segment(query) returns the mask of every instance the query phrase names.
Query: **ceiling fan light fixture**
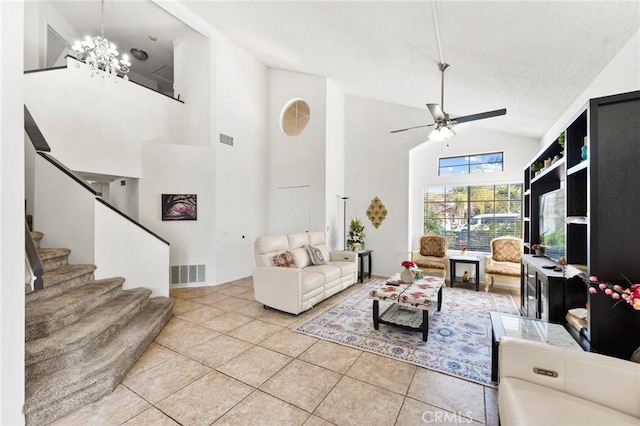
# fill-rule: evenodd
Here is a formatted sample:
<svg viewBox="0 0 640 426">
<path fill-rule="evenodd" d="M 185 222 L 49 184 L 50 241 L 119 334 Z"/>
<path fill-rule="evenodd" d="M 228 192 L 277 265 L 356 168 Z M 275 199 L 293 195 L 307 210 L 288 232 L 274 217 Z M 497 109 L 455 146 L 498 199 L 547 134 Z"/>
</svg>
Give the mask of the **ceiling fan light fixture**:
<svg viewBox="0 0 640 426">
<path fill-rule="evenodd" d="M 455 136 L 455 132 L 449 127 L 445 125 L 446 126 L 438 126 L 429 134 L 428 139 L 432 141 L 441 142 L 449 139 L 454 136 Z"/>
</svg>

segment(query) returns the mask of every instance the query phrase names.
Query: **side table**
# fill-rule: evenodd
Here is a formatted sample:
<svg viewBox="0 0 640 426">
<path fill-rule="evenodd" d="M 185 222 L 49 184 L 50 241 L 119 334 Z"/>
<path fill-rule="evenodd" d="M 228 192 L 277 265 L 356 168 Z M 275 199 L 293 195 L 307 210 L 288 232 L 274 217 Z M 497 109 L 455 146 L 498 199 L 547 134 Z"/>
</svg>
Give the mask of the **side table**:
<svg viewBox="0 0 640 426">
<path fill-rule="evenodd" d="M 365 276 L 364 263 L 364 258 L 368 256 L 368 261 L 367 278 L 371 278 L 372 262 L 372 256 L 371 254 L 373 250 L 360 250 L 357 252 L 359 261 L 358 278 L 359 282 L 362 283 Z"/>
<path fill-rule="evenodd" d="M 480 273 L 480 258 L 476 256 L 462 255 L 455 255 L 450 257 L 450 282 L 452 289 L 455 282 L 461 283 L 465 283 L 475 284 L 475 290 L 478 291 L 479 289 Z M 456 263 L 464 263 L 471 264 L 475 266 L 475 277 L 470 278 L 468 282 L 463 282 L 462 277 L 458 277 L 456 273 Z"/>
<path fill-rule="evenodd" d="M 551 345 L 569 348 L 577 350 L 583 350 L 569 332 L 564 324 L 552 323 L 547 321 L 497 312 L 490 312 L 492 331 L 491 372 L 491 379 L 494 383 L 498 381 L 498 364 L 499 344 L 500 340 L 503 336 L 507 336 L 521 339 L 546 343 Z"/>
</svg>

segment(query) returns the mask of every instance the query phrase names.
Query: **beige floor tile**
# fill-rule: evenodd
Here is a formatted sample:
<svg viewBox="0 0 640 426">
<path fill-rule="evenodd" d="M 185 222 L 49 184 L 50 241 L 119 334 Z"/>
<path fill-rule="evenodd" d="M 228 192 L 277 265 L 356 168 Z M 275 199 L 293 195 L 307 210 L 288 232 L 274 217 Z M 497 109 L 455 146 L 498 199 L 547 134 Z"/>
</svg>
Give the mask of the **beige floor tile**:
<svg viewBox="0 0 640 426">
<path fill-rule="evenodd" d="M 138 360 L 129 371 L 126 375 L 133 376 L 162 363 L 179 357 L 180 355 L 171 350 L 152 342 Z"/>
<path fill-rule="evenodd" d="M 252 303 L 252 301 L 232 296 L 230 296 L 216 303 L 212 303 L 209 305 L 217 308 L 232 312 L 237 312 L 242 310 L 242 307 Z M 220 294 L 224 297 L 225 295 Z"/>
<path fill-rule="evenodd" d="M 252 302 L 255 301 L 255 294 L 252 288 L 245 288 L 244 287 L 245 291 L 244 293 L 240 293 L 234 296 L 236 297 L 252 301 Z"/>
<path fill-rule="evenodd" d="M 304 426 L 333 426 L 334 424 L 314 415 L 313 415 L 309 417 L 309 418 L 304 424 Z"/>
<path fill-rule="evenodd" d="M 247 288 L 253 289 L 253 279 L 252 277 L 248 277 L 237 281 L 236 284 L 236 285 Z"/>
<path fill-rule="evenodd" d="M 256 319 L 233 330 L 228 332 L 227 334 L 233 337 L 252 343 L 257 344 L 269 337 L 275 334 L 283 329 L 283 327 Z"/>
<path fill-rule="evenodd" d="M 202 304 L 202 307 L 194 310 L 189 311 L 185 313 L 178 315 L 178 318 L 197 324 L 199 324 L 227 312 L 225 311 L 208 306 Z"/>
<path fill-rule="evenodd" d="M 110 425 L 119 424 L 135 416 L 150 407 L 149 403 L 124 386 L 118 385 L 114 391 L 95 402 L 81 408 L 54 422 L 53 425 L 60 426 L 66 426 L 105 425 Z"/>
<path fill-rule="evenodd" d="M 185 299 L 179 298 L 174 298 L 174 304 L 173 311 L 174 315 L 178 315 L 197 309 L 202 307 L 203 305 L 199 303 Z"/>
<path fill-rule="evenodd" d="M 201 304 L 205 304 L 206 305 L 215 307 L 215 305 L 230 297 L 226 295 L 218 293 L 216 290 L 212 292 L 207 294 L 201 297 L 196 298 L 191 300 L 196 301 Z"/>
<path fill-rule="evenodd" d="M 296 357 L 306 350 L 319 339 L 299 333 L 294 332 L 288 329 L 283 329 L 260 343 L 260 346 L 279 352 L 292 357 Z"/>
<path fill-rule="evenodd" d="M 488 387 L 484 387 L 485 400 L 486 414 L 486 424 L 489 426 L 499 426 L 498 396 L 498 390 L 493 388 Z"/>
<path fill-rule="evenodd" d="M 191 348 L 184 354 L 192 359 L 208 366 L 212 368 L 216 368 L 235 357 L 253 347 L 253 344 L 225 335 L 221 335 L 201 345 Z"/>
<path fill-rule="evenodd" d="M 298 317 L 294 315 L 286 313 L 273 310 L 268 310 L 264 315 L 260 316 L 260 320 L 272 323 L 281 326 L 286 327 L 292 324 L 297 321 L 298 321 Z"/>
<path fill-rule="evenodd" d="M 199 363 L 180 355 L 179 358 L 165 362 L 132 377 L 126 376 L 122 383 L 128 388 L 148 401 L 154 404 L 158 402 L 211 371 L 211 369 Z"/>
<path fill-rule="evenodd" d="M 324 419 L 339 425 L 362 425 L 364 421 L 368 425 L 393 425 L 402 406 L 404 397 L 400 395 L 348 377 L 344 376 L 315 411 L 314 414 Z"/>
<path fill-rule="evenodd" d="M 182 352 L 208 341 L 216 337 L 220 334 L 212 329 L 188 322 L 179 318 L 172 318 L 158 335 L 155 340 L 156 343 L 174 350 L 178 352 Z"/>
<path fill-rule="evenodd" d="M 416 366 L 403 362 L 378 355 L 364 352 L 349 370 L 346 374 L 349 376 L 400 394 L 406 395 L 408 389 L 417 368 Z"/>
<path fill-rule="evenodd" d="M 474 420 L 484 423 L 485 419 L 484 386 L 438 372 L 422 368 L 418 368 L 411 384 L 407 395 L 412 398 L 443 409 L 448 411 L 465 413 Z M 435 388 L 439 392 L 432 392 Z"/>
<path fill-rule="evenodd" d="M 410 426 L 428 424 L 439 425 L 462 426 L 466 425 L 473 426 L 480 426 L 483 424 L 474 421 L 467 417 L 464 417 L 464 412 L 449 412 L 411 398 L 406 398 L 396 422 L 394 426 Z"/>
<path fill-rule="evenodd" d="M 199 298 L 211 293 L 215 290 L 215 286 L 203 286 L 201 287 L 187 287 L 176 289 L 171 289 L 174 293 L 177 291 L 179 295 L 178 297 L 185 299 Z"/>
<path fill-rule="evenodd" d="M 227 312 L 221 315 L 204 322 L 201 325 L 216 331 L 223 332 L 228 332 L 236 328 L 249 322 L 253 321 L 253 318 L 248 316 L 242 315 L 238 313 L 232 312 Z"/>
<path fill-rule="evenodd" d="M 174 421 L 155 407 L 151 407 L 136 416 L 123 424 L 129 426 L 178 426 L 179 424 Z"/>
<path fill-rule="evenodd" d="M 299 357 L 299 359 L 312 363 L 339 373 L 344 374 L 353 364 L 362 353 L 362 351 L 344 346 L 335 343 L 319 340 Z"/>
<path fill-rule="evenodd" d="M 214 425 L 230 425 L 235 426 L 239 425 L 248 426 L 252 425 L 259 426 L 268 426 L 266 425 L 281 426 L 285 425 L 289 426 L 302 425 L 310 415 L 302 410 L 274 397 L 259 391 L 256 391 L 214 423 Z"/>
<path fill-rule="evenodd" d="M 309 412 L 313 411 L 333 388 L 338 382 L 342 376 L 337 373 L 318 366 L 297 360 L 294 360 L 286 366 L 260 387 L 261 390 L 292 404 Z"/>
<path fill-rule="evenodd" d="M 157 407 L 181 424 L 190 425 L 209 425 L 250 394 L 254 388 L 214 371 L 185 387 L 157 404 Z"/>
<path fill-rule="evenodd" d="M 245 293 L 250 290 L 244 287 L 236 286 L 238 285 L 234 285 L 232 286 L 226 287 L 219 290 L 218 293 L 223 294 L 230 296 L 238 296 Z"/>
<path fill-rule="evenodd" d="M 243 353 L 217 368 L 217 370 L 252 386 L 258 387 L 281 369 L 292 360 L 292 358 L 258 346 L 254 347 Z"/>
<path fill-rule="evenodd" d="M 248 316 L 256 318 L 264 315 L 268 312 L 261 303 L 253 301 L 251 303 L 243 306 L 237 311 L 243 315 Z"/>
</svg>

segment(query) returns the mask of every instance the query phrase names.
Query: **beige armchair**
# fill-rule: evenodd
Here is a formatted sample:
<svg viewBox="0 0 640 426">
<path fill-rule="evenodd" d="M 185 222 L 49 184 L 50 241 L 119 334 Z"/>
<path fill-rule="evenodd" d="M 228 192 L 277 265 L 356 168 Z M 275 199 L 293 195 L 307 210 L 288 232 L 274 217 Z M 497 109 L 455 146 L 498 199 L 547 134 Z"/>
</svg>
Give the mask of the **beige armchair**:
<svg viewBox="0 0 640 426">
<path fill-rule="evenodd" d="M 443 278 L 446 278 L 447 273 L 448 259 L 446 254 L 447 250 L 447 241 L 445 237 L 438 235 L 422 235 L 418 240 L 418 250 L 412 252 L 411 260 L 425 273 L 432 272 L 437 272 L 442 273 Z"/>
<path fill-rule="evenodd" d="M 485 261 L 485 290 L 487 293 L 494 283 L 494 277 L 498 277 L 509 282 L 520 282 L 521 270 L 521 255 L 523 252 L 523 243 L 522 239 L 511 236 L 496 237 L 490 242 L 491 254 L 486 256 Z"/>
</svg>

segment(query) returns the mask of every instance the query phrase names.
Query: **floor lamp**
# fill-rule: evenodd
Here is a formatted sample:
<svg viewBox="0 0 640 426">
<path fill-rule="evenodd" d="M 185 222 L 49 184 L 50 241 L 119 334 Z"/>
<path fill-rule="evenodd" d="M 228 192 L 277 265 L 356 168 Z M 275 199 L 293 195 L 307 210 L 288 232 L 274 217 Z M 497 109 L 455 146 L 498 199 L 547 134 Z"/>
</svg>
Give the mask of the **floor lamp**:
<svg viewBox="0 0 640 426">
<path fill-rule="evenodd" d="M 347 249 L 346 244 L 347 240 L 346 227 L 346 204 L 348 197 L 346 196 L 342 196 L 340 197 L 343 201 L 343 233 L 344 241 L 343 250 L 346 251 Z"/>
</svg>

